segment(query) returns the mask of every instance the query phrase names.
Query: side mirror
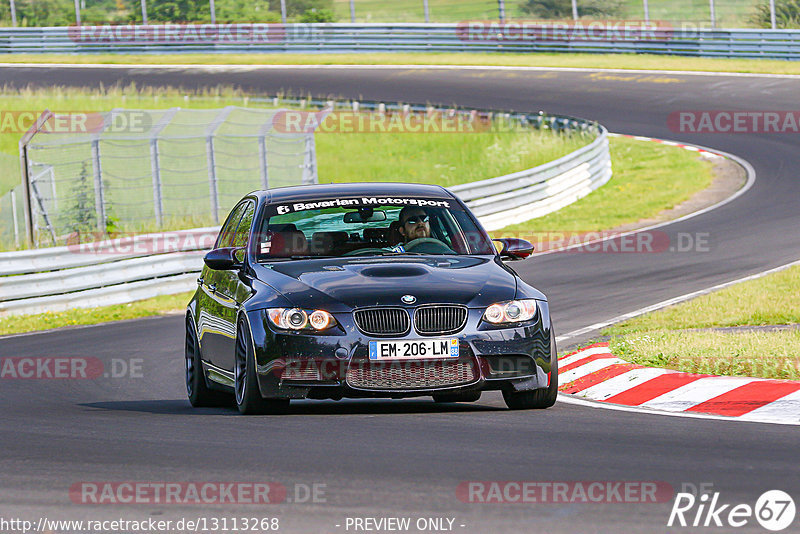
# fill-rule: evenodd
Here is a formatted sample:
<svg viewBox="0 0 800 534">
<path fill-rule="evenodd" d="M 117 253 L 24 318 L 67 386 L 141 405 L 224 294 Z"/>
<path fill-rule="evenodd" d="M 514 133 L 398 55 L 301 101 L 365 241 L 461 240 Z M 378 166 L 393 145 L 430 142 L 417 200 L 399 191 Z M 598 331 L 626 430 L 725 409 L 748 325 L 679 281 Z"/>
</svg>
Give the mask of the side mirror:
<svg viewBox="0 0 800 534">
<path fill-rule="evenodd" d="M 242 252 L 242 248 L 226 247 L 210 250 L 204 257 L 204 261 L 207 266 L 214 270 L 233 270 L 241 267 L 242 261 L 236 256 L 242 256 L 236 252 Z"/>
<path fill-rule="evenodd" d="M 534 246 L 529 242 L 525 240 L 514 238 L 501 238 L 492 240 L 502 244 L 502 248 L 499 253 L 502 259 L 521 260 L 530 256 L 534 249 Z"/>
</svg>

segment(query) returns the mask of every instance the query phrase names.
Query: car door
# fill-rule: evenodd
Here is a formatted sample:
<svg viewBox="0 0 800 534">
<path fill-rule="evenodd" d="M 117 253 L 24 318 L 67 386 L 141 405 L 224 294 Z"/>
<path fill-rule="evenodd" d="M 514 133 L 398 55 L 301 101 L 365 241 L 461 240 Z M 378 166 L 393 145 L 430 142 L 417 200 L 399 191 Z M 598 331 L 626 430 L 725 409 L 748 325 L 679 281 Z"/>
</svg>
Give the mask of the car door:
<svg viewBox="0 0 800 534">
<path fill-rule="evenodd" d="M 198 330 L 203 358 L 218 367 L 224 359 L 223 353 L 228 345 L 228 340 L 235 339 L 235 328 L 231 329 L 225 321 L 227 307 L 226 301 L 218 292 L 222 275 L 226 272 L 211 269 L 205 265 L 199 282 L 201 290 L 199 300 Z M 234 237 L 243 213 L 248 203 L 243 201 L 233 209 L 222 228 L 215 244 L 215 248 L 228 247 L 233 246 Z"/>
<path fill-rule="evenodd" d="M 238 270 L 219 271 L 217 279 L 217 300 L 220 304 L 220 318 L 226 332 L 232 332 L 234 336 L 222 338 L 215 365 L 227 370 L 233 370 L 234 360 L 236 324 L 238 311 L 244 297 L 249 291 L 242 291 L 244 285 L 240 277 L 240 271 Z M 251 200 L 244 203 L 244 210 L 233 236 L 230 246 L 239 248 L 243 248 L 247 245 L 255 212 L 255 202 Z M 236 253 L 243 260 L 246 255 L 246 251 Z"/>
</svg>

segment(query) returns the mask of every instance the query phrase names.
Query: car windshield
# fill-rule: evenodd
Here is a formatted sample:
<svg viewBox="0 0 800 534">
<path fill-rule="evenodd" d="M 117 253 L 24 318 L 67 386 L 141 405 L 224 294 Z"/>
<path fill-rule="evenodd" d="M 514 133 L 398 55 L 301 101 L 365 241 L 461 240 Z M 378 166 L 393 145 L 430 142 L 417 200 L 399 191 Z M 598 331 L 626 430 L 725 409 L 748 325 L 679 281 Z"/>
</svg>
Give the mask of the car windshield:
<svg viewBox="0 0 800 534">
<path fill-rule="evenodd" d="M 361 197 L 357 198 L 340 198 L 266 205 L 258 236 L 257 251 L 259 261 L 270 261 L 277 258 L 336 257 L 359 256 L 385 256 L 409 254 L 456 255 L 479 254 L 494 254 L 495 250 L 488 236 L 478 228 L 472 218 L 458 203 L 445 199 L 419 198 L 382 198 Z"/>
</svg>

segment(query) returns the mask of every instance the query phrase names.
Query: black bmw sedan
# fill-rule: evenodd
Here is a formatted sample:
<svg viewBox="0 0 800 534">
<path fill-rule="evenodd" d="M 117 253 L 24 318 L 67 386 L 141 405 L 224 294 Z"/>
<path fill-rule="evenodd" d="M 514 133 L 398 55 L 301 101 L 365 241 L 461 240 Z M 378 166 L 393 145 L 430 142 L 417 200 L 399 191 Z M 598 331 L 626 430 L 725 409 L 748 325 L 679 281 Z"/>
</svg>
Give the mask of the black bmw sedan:
<svg viewBox="0 0 800 534">
<path fill-rule="evenodd" d="M 530 243 L 517 239 L 492 240 L 462 201 L 440 186 L 392 183 L 353 183 L 280 188 L 250 193 L 235 206 L 222 227 L 213 250 L 207 253 L 196 291 L 187 308 L 185 352 L 186 386 L 192 406 L 229 405 L 232 396 L 241 414 L 285 412 L 291 399 L 323 399 L 432 396 L 435 402 L 477 402 L 483 390 L 500 390 L 509 409 L 548 408 L 557 399 L 557 356 L 547 299 L 543 294 L 520 279 L 507 262 L 527 257 L 533 251 Z"/>
</svg>

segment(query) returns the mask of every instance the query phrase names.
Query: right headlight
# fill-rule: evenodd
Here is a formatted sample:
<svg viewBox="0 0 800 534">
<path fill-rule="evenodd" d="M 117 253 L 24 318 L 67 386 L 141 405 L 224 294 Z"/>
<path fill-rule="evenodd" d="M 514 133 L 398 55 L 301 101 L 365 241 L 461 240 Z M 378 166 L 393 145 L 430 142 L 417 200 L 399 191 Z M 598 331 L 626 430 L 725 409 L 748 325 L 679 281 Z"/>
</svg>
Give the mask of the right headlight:
<svg viewBox="0 0 800 534">
<path fill-rule="evenodd" d="M 308 310 L 297 308 L 273 308 L 265 310 L 271 324 L 278 328 L 288 330 L 303 330 L 320 331 L 325 330 L 337 324 L 336 320 L 329 312 L 322 310 Z"/>
<path fill-rule="evenodd" d="M 483 320 L 492 324 L 510 324 L 524 322 L 534 319 L 538 312 L 538 306 L 535 299 L 523 299 L 521 300 L 514 300 L 495 303 L 487 307 L 483 315 Z"/>
</svg>

